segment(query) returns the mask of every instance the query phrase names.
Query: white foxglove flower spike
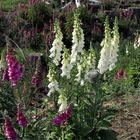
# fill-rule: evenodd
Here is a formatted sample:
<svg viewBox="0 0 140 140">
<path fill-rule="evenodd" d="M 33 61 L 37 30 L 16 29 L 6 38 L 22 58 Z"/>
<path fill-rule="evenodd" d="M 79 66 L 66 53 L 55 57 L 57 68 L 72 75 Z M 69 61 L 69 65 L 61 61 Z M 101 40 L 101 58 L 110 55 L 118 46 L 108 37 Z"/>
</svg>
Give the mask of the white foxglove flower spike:
<svg viewBox="0 0 140 140">
<path fill-rule="evenodd" d="M 112 70 L 115 66 L 116 61 L 117 63 L 117 58 L 118 54 L 117 54 L 119 46 L 119 39 L 118 24 L 117 18 L 115 18 L 115 20 L 113 30 L 113 37 L 111 37 L 111 33 L 110 30 L 108 17 L 107 16 L 105 23 L 105 37 L 103 41 L 101 43 L 102 48 L 100 54 L 101 52 L 100 60 L 99 60 L 97 68 L 98 68 L 100 74 L 102 74 L 108 70 Z"/>
<path fill-rule="evenodd" d="M 57 82 L 56 78 L 56 74 L 54 66 L 50 65 L 48 75 L 47 75 L 49 83 L 48 85 L 49 91 L 47 95 L 48 96 L 52 96 L 50 95 L 56 91 L 59 92 L 60 91 L 58 82 Z"/>
<path fill-rule="evenodd" d="M 72 64 L 70 62 L 71 58 L 70 60 L 70 56 L 68 52 L 68 49 L 64 48 L 64 53 L 62 55 L 62 59 L 61 63 L 62 65 L 61 69 L 62 71 L 61 75 L 62 77 L 66 76 L 68 80 L 69 79 L 71 78 L 70 73 L 72 68 Z"/>
<path fill-rule="evenodd" d="M 63 41 L 62 43 L 63 35 L 60 28 L 58 21 L 56 21 L 54 26 L 55 38 L 53 42 L 52 47 L 50 50 L 50 56 L 49 57 L 53 59 L 53 63 L 57 66 L 58 66 L 60 61 L 61 61 L 61 56 L 62 46 L 64 46 Z"/>
<path fill-rule="evenodd" d="M 74 64 L 72 65 L 76 64 L 76 61 L 81 59 L 80 58 L 80 57 L 83 51 L 84 43 L 84 36 L 83 29 L 81 28 L 79 19 L 77 14 L 75 14 L 74 25 L 73 29 L 74 27 L 72 34 L 72 42 L 73 44 L 71 52 L 71 64 Z"/>
<path fill-rule="evenodd" d="M 98 68 L 100 74 L 102 74 L 108 70 L 110 65 L 110 49 L 111 45 L 112 41 L 111 43 L 112 38 L 111 37 L 111 33 L 109 25 L 109 20 L 107 16 L 105 23 L 105 37 L 101 43 L 102 48 L 100 54 L 101 52 L 100 60 L 99 60 L 97 68 Z"/>
<path fill-rule="evenodd" d="M 115 65 L 115 64 L 117 61 L 118 53 L 117 55 L 119 48 L 119 40 L 120 36 L 119 38 L 118 25 L 118 21 L 116 17 L 115 20 L 113 30 L 113 37 L 111 43 L 110 58 L 110 63 L 109 70 L 110 70 L 114 69 Z"/>
</svg>

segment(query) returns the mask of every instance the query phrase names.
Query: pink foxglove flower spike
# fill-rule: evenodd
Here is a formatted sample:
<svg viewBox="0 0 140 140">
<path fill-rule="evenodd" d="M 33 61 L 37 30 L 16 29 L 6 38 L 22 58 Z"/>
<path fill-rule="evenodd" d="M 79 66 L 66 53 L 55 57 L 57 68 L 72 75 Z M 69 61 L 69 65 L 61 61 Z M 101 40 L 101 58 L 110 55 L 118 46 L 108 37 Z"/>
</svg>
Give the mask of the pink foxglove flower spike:
<svg viewBox="0 0 140 140">
<path fill-rule="evenodd" d="M 19 126 L 24 128 L 25 127 L 27 126 L 27 119 L 23 113 L 23 111 L 21 107 L 20 108 L 20 104 L 17 109 L 17 119 Z"/>
<path fill-rule="evenodd" d="M 12 125 L 12 123 L 9 117 L 5 117 L 4 120 L 4 131 L 5 135 L 8 140 L 17 140 L 16 132 L 15 131 Z"/>
<path fill-rule="evenodd" d="M 18 81 L 20 80 L 22 75 L 22 71 L 21 68 L 22 68 L 18 61 L 17 60 L 15 56 L 9 53 L 8 55 L 7 53 L 6 59 L 8 66 L 8 72 L 9 78 L 11 82 L 11 84 L 14 88 L 16 86 Z"/>
</svg>

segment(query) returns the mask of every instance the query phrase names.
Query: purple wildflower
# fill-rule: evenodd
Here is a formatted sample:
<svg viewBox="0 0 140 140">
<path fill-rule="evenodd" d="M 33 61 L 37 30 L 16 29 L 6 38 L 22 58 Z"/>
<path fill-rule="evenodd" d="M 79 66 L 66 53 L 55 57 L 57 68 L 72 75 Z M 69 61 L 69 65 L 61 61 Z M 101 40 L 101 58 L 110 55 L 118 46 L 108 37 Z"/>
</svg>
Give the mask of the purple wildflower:
<svg viewBox="0 0 140 140">
<path fill-rule="evenodd" d="M 8 72 L 9 78 L 13 87 L 15 87 L 17 83 L 20 79 L 22 75 L 21 68 L 21 66 L 14 55 L 10 54 L 7 54 L 6 59 L 6 60 L 8 64 Z"/>
<path fill-rule="evenodd" d="M 64 123 L 71 117 L 72 111 L 72 105 L 69 105 L 66 111 L 60 114 L 59 114 L 54 118 L 53 123 L 55 126 L 59 126 Z"/>
<path fill-rule="evenodd" d="M 9 81 L 8 68 L 6 68 L 3 73 L 3 77 L 2 80 L 5 81 Z"/>
<path fill-rule="evenodd" d="M 32 78 L 31 82 L 32 86 L 36 86 L 35 85 L 40 87 L 42 84 L 42 76 L 40 76 L 40 78 L 34 74 L 32 77 Z"/>
<path fill-rule="evenodd" d="M 122 68 L 118 70 L 118 71 L 114 76 L 114 80 L 119 79 L 125 78 L 124 79 L 126 80 L 127 79 L 127 75 L 124 69 Z"/>
<path fill-rule="evenodd" d="M 22 108 L 19 106 L 18 105 L 17 112 L 17 119 L 19 126 L 23 127 L 23 128 L 27 126 L 27 120 L 23 113 Z"/>
<path fill-rule="evenodd" d="M 16 133 L 13 127 L 9 117 L 5 117 L 4 120 L 4 131 L 5 135 L 8 140 L 16 140 L 17 138 L 16 137 Z"/>
</svg>

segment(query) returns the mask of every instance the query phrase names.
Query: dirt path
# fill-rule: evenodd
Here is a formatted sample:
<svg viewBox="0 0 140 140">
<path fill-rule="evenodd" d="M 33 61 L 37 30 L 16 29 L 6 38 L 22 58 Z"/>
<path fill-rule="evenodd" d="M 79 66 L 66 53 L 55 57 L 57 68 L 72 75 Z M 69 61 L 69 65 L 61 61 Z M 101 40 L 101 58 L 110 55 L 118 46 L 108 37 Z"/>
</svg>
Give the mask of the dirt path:
<svg viewBox="0 0 140 140">
<path fill-rule="evenodd" d="M 118 136 L 118 140 L 140 140 L 140 103 L 138 102 L 138 98 L 134 96 L 131 96 L 127 97 L 127 99 L 122 99 L 120 98 L 114 101 L 114 103 L 120 106 L 121 108 L 119 112 L 114 120 L 112 124 L 113 125 L 112 128 L 119 134 Z"/>
</svg>

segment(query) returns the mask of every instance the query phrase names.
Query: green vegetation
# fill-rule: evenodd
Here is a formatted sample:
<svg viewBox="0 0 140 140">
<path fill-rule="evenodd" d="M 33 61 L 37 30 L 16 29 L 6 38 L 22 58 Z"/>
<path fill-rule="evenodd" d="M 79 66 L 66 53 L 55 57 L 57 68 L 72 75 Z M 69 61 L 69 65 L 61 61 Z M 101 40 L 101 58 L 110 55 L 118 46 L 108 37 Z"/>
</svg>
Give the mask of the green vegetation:
<svg viewBox="0 0 140 140">
<path fill-rule="evenodd" d="M 2 10 L 7 11 L 11 11 L 12 10 L 13 11 L 16 7 L 19 2 L 24 2 L 28 0 L 2 0 L 0 1 L 0 5 L 2 9 Z"/>
</svg>

